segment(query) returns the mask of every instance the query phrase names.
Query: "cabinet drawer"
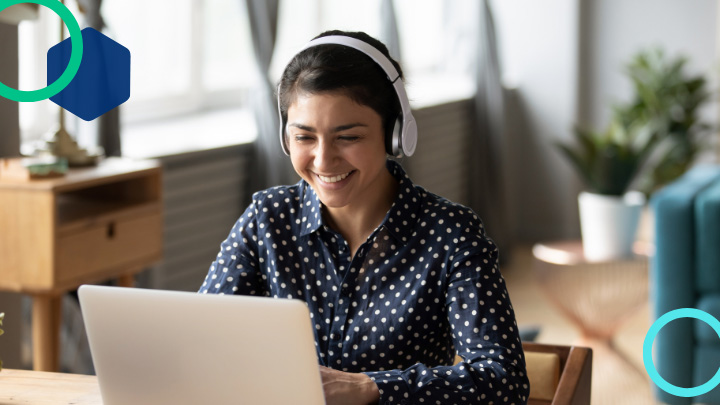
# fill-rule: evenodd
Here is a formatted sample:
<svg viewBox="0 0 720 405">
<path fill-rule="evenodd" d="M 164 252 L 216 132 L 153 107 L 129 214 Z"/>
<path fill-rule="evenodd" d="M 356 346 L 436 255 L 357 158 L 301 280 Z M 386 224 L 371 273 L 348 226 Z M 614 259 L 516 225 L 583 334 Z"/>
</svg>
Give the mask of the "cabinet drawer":
<svg viewBox="0 0 720 405">
<path fill-rule="evenodd" d="M 126 218 L 116 221 L 108 220 L 75 232 L 62 235 L 57 241 L 56 250 L 57 265 L 55 272 L 58 282 L 77 280 L 84 276 L 112 270 L 142 260 L 147 262 L 148 258 L 156 257 L 160 258 L 162 246 L 162 220 L 160 212 L 133 218 Z"/>
</svg>

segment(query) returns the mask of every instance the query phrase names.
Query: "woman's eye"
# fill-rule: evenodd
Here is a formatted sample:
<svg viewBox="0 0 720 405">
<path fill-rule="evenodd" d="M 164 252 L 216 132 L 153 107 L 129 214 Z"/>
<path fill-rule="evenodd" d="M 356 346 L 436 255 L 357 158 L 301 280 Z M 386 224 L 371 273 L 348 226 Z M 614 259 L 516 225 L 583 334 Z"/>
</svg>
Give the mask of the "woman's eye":
<svg viewBox="0 0 720 405">
<path fill-rule="evenodd" d="M 308 141 L 312 139 L 310 136 L 304 135 L 295 135 L 294 137 L 297 142 L 301 142 Z"/>
<path fill-rule="evenodd" d="M 357 136 L 342 136 L 338 138 L 345 141 L 355 141 L 359 139 L 359 137 Z"/>
</svg>

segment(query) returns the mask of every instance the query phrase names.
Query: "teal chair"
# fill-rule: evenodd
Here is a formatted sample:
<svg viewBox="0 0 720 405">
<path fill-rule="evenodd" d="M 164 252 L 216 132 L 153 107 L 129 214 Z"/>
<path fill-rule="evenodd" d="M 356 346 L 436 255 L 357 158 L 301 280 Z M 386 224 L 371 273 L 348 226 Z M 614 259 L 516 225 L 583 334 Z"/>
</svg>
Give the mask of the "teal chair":
<svg viewBox="0 0 720 405">
<path fill-rule="evenodd" d="M 707 312 L 720 320 L 720 166 L 695 166 L 678 179 L 653 195 L 650 202 L 655 218 L 655 254 L 651 261 L 651 296 L 654 320 L 672 310 L 680 308 L 696 308 Z M 682 387 L 695 387 L 708 381 L 720 369 L 720 337 L 704 322 L 686 318 L 670 322 L 657 335 L 654 345 L 654 363 L 660 375 L 671 384 Z M 661 402 L 669 404 L 720 404 L 720 387 L 695 398 L 676 397 L 656 388 L 656 397 Z"/>
</svg>

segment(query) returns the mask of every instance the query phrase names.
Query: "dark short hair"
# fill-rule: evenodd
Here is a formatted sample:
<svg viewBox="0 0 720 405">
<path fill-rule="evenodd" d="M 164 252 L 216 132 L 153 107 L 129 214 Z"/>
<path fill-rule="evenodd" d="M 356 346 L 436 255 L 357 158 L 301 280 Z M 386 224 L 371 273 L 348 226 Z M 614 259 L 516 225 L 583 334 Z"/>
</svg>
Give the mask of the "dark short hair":
<svg viewBox="0 0 720 405">
<path fill-rule="evenodd" d="M 336 44 L 323 44 L 306 49 L 297 54 L 287 65 L 282 75 L 278 89 L 279 105 L 283 123 L 287 121 L 287 114 L 289 107 L 300 93 L 314 94 L 338 92 L 344 94 L 357 103 L 371 108 L 381 116 L 387 144 L 397 118 L 401 112 L 401 106 L 393 86 L 383 69 L 367 55 L 353 48 Z M 333 35 L 347 36 L 364 41 L 377 49 L 391 61 L 402 79 L 403 75 L 400 65 L 390 57 L 388 49 L 383 43 L 363 32 L 349 32 L 337 30 L 322 32 L 317 38 Z"/>
</svg>

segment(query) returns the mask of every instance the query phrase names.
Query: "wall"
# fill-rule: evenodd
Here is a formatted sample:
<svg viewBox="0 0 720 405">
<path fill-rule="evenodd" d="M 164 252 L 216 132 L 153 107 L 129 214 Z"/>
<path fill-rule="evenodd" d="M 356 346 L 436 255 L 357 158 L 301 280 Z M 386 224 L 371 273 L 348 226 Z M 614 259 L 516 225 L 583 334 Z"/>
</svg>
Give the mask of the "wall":
<svg viewBox="0 0 720 405">
<path fill-rule="evenodd" d="M 705 74 L 718 69 L 717 36 L 718 12 L 717 0 L 592 0 L 583 2 L 581 34 L 583 38 L 583 62 L 582 78 L 586 86 L 583 90 L 581 119 L 583 123 L 599 129 L 605 126 L 610 116 L 609 105 L 614 102 L 627 102 L 632 94 L 632 86 L 623 71 L 626 64 L 638 50 L 661 45 L 668 56 L 684 55 L 689 58 L 688 68 L 694 73 Z M 718 117 L 715 108 L 708 112 L 708 118 Z"/>
<path fill-rule="evenodd" d="M 718 68 L 717 36 L 718 6 L 715 0 L 550 0 L 539 2 L 528 0 L 493 0 L 492 4 L 496 19 L 505 84 L 511 91 L 509 99 L 507 172 L 508 198 L 513 219 L 513 232 L 517 239 L 527 241 L 580 237 L 576 198 L 582 187 L 574 171 L 551 144 L 556 140 L 570 139 L 573 126 L 577 124 L 601 130 L 607 125 L 611 102 L 627 102 L 632 90 L 622 68 L 641 47 L 660 45 L 672 56 L 682 54 L 689 58 L 691 71 L 704 74 Z M 704 112 L 706 119 L 717 119 L 718 106 L 709 106 Z"/>
<path fill-rule="evenodd" d="M 578 236 L 579 232 L 575 200 L 579 185 L 552 145 L 552 140 L 569 138 L 571 127 L 577 116 L 578 50 L 578 0 L 549 0 L 538 2 L 527 0 L 497 0 L 492 3 L 496 19 L 505 83 L 510 89 L 508 100 L 508 149 L 506 157 L 507 186 L 513 232 L 517 239 L 529 241 Z"/>
<path fill-rule="evenodd" d="M 163 167 L 164 226 L 163 260 L 150 271 L 149 287 L 174 290 L 197 291 L 203 282 L 210 265 L 217 255 L 221 241 L 226 239 L 230 230 L 250 202 L 249 180 L 252 176 L 253 149 L 251 143 L 160 157 Z"/>
</svg>

